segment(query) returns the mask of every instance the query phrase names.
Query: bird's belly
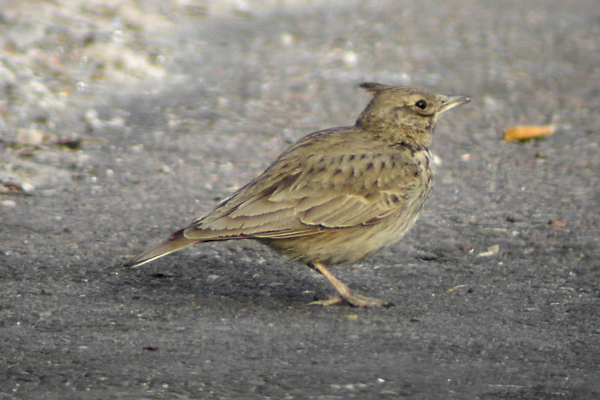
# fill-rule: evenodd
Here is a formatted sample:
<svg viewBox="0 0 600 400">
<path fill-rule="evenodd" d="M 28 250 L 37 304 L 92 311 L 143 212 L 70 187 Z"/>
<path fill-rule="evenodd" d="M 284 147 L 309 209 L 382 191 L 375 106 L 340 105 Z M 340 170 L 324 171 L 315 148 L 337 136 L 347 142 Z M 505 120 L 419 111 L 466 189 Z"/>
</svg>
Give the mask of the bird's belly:
<svg viewBox="0 0 600 400">
<path fill-rule="evenodd" d="M 377 224 L 322 231 L 314 236 L 307 236 L 295 238 L 277 239 L 261 239 L 260 241 L 292 258 L 308 263 L 322 262 L 328 265 L 355 263 L 387 246 L 391 245 L 401 239 L 416 222 L 421 206 L 411 215 L 391 216 Z"/>
</svg>

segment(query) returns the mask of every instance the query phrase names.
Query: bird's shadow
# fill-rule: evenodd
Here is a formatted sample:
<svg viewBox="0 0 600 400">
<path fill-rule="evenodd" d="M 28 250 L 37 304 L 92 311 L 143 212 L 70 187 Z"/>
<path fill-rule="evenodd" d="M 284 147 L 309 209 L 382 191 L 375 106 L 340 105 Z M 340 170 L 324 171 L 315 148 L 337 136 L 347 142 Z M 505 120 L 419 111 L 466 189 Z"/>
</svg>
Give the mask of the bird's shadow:
<svg viewBox="0 0 600 400">
<path fill-rule="evenodd" d="M 287 305 L 298 303 L 305 304 L 334 294 L 324 279 L 301 263 L 290 260 L 271 252 L 258 243 L 246 244 L 227 243 L 223 244 L 204 245 L 166 257 L 138 268 L 114 267 L 120 280 L 114 287 L 115 291 L 136 300 L 163 299 L 163 296 L 192 299 L 197 302 L 217 298 L 228 298 L 246 302 L 261 303 L 277 299 Z"/>
</svg>

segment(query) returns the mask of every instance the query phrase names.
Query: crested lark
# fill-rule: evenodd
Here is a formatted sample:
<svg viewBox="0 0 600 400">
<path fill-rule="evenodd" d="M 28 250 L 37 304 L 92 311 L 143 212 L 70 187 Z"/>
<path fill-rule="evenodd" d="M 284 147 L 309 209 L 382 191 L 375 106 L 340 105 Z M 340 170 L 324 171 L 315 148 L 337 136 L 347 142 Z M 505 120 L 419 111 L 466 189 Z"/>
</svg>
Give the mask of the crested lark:
<svg viewBox="0 0 600 400">
<path fill-rule="evenodd" d="M 125 266 L 136 267 L 196 243 L 227 240 L 254 239 L 294 259 L 300 260 L 323 275 L 335 288 L 340 295 L 310 304 L 331 305 L 344 300 L 354 306 L 388 306 L 389 302 L 356 294 L 328 271 L 327 266 L 346 263 L 355 263 L 397 241 L 412 227 L 431 192 L 435 168 L 430 148 L 434 128 L 440 116 L 448 110 L 470 101 L 466 96 L 436 94 L 424 89 L 363 82 L 360 86 L 374 96 L 353 126 L 333 128 L 313 133 L 303 138 L 277 158 L 262 174 L 216 206 L 214 210 L 192 222 L 188 227 L 174 233 L 164 242 L 127 262 Z"/>
</svg>

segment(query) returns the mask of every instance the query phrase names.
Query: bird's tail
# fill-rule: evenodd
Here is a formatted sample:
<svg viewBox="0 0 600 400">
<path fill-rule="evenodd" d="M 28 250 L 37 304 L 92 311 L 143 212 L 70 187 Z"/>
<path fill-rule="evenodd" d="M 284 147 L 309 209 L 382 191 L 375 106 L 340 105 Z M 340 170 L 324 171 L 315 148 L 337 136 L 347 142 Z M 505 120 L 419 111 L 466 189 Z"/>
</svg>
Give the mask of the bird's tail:
<svg viewBox="0 0 600 400">
<path fill-rule="evenodd" d="M 176 251 L 180 250 L 198 242 L 198 240 L 191 240 L 185 237 L 183 233 L 183 229 L 172 234 L 168 240 L 135 257 L 123 265 L 125 267 L 137 267 L 154 260 L 162 257 Z"/>
</svg>

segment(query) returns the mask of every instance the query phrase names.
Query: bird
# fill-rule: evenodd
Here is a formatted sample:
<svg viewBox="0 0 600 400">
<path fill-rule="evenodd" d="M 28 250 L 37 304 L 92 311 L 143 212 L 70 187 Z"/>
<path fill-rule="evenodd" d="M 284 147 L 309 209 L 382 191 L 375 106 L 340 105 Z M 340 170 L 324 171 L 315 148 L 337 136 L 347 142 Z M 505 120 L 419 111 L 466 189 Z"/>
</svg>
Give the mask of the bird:
<svg viewBox="0 0 600 400">
<path fill-rule="evenodd" d="M 325 129 L 305 136 L 280 155 L 263 173 L 220 203 L 210 212 L 192 221 L 190 225 L 173 233 L 168 239 L 125 263 L 123 267 L 137 267 L 194 244 L 230 240 L 253 239 L 295 260 L 303 262 L 326 278 L 337 291 L 337 295 L 309 303 L 313 305 L 330 306 L 341 302 L 356 307 L 385 307 L 394 305 L 388 301 L 355 293 L 331 273 L 328 267 L 356 263 L 401 239 L 414 224 L 431 192 L 435 173 L 435 163 L 430 150 L 434 129 L 441 115 L 454 108 L 470 101 L 469 96 L 437 94 L 424 88 L 365 82 L 357 85 L 371 94 L 372 98 L 353 126 Z"/>
</svg>

